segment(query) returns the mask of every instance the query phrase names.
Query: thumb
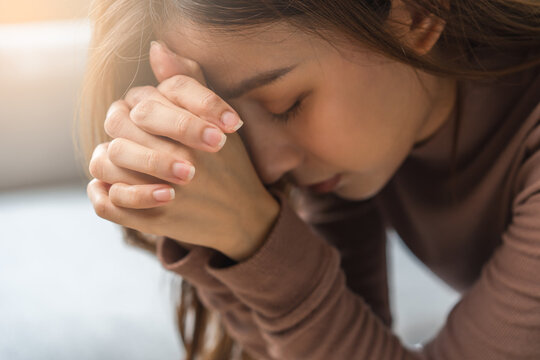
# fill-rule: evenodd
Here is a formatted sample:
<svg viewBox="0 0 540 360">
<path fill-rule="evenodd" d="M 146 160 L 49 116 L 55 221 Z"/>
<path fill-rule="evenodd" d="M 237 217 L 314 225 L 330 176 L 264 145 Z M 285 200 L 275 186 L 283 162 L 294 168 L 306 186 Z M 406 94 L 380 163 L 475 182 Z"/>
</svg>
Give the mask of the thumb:
<svg viewBox="0 0 540 360">
<path fill-rule="evenodd" d="M 177 55 L 169 49 L 166 45 L 161 42 L 156 41 L 152 41 L 151 44 L 149 56 L 151 68 L 156 78 L 159 83 L 175 75 L 185 75 L 194 78 L 206 87 L 206 81 L 203 73 L 198 63 L 194 61 Z"/>
</svg>

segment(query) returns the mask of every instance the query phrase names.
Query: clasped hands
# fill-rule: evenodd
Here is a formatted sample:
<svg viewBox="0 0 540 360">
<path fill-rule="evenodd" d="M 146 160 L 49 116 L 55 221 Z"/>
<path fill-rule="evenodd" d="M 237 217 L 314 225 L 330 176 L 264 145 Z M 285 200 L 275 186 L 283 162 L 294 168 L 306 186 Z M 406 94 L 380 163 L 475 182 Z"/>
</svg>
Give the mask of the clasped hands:
<svg viewBox="0 0 540 360">
<path fill-rule="evenodd" d="M 224 113 L 228 119 L 239 118 L 234 109 L 208 88 L 202 70 L 196 62 L 176 55 L 163 44 L 154 42 L 150 50 L 150 63 L 159 85 L 131 88 L 125 97 L 112 103 L 108 111 L 104 125 L 106 133 L 114 140 L 100 144 L 95 148 L 88 168 L 94 179 L 87 185 L 87 193 L 98 216 L 121 225 L 146 233 L 169 237 L 188 247 L 198 245 L 216 249 L 237 262 L 249 257 L 260 248 L 278 216 L 280 205 L 261 183 L 239 135 L 235 132 L 241 123 L 227 127 L 221 120 Z M 228 132 L 224 146 L 222 136 Z"/>
</svg>

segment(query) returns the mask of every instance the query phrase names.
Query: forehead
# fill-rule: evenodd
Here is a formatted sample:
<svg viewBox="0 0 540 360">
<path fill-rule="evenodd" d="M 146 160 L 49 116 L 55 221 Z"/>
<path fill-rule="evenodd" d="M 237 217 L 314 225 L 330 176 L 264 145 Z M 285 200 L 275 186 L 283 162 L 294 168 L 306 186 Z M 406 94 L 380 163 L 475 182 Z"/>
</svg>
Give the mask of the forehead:
<svg viewBox="0 0 540 360">
<path fill-rule="evenodd" d="M 269 70 L 288 66 L 318 57 L 323 45 L 322 40 L 283 23 L 260 26 L 260 29 L 251 30 L 244 32 L 218 32 L 205 29 L 205 25 L 190 24 L 179 21 L 166 27 L 162 33 L 163 40 L 171 50 L 180 56 L 196 61 L 202 68 L 208 81 L 218 88 L 225 88 L 241 79 Z"/>
</svg>

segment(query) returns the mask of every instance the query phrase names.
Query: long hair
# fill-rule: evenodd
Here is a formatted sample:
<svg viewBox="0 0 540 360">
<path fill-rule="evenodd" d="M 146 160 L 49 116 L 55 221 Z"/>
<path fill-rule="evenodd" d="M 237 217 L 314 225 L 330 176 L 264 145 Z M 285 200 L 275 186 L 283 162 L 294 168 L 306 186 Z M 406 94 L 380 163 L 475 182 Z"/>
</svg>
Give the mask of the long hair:
<svg viewBox="0 0 540 360">
<path fill-rule="evenodd" d="M 158 38 L 160 31 L 167 24 L 185 19 L 204 25 L 210 30 L 235 32 L 249 30 L 257 31 L 258 26 L 284 21 L 304 32 L 329 40 L 361 45 L 395 60 L 436 75 L 461 79 L 479 79 L 494 78 L 540 64 L 539 57 L 501 68 L 488 68 L 479 59 L 478 52 L 485 49 L 503 53 L 510 53 L 523 49 L 540 49 L 540 2 L 534 0 L 405 0 L 406 5 L 426 14 L 433 14 L 445 22 L 445 28 L 434 49 L 422 57 L 405 46 L 391 31 L 387 21 L 391 5 L 391 0 L 114 0 L 92 0 L 90 13 L 92 34 L 86 71 L 80 97 L 74 135 L 76 139 L 75 145 L 88 178 L 92 178 L 87 169 L 94 148 L 100 143 L 112 140 L 104 131 L 103 124 L 108 106 L 115 100 L 123 97 L 128 88 L 141 85 L 157 85 L 148 61 L 149 42 Z M 218 314 L 212 314 L 200 303 L 195 287 L 183 280 L 177 310 L 177 322 L 180 335 L 185 347 L 187 360 L 201 359 L 210 360 L 250 358 L 226 332 L 220 322 Z M 132 229 L 123 227 L 123 238 L 130 243 L 155 253 L 155 239 Z M 216 341 L 209 345 L 207 339 L 210 328 L 217 333 Z M 187 315 L 194 317 L 193 326 L 188 327 Z"/>
</svg>

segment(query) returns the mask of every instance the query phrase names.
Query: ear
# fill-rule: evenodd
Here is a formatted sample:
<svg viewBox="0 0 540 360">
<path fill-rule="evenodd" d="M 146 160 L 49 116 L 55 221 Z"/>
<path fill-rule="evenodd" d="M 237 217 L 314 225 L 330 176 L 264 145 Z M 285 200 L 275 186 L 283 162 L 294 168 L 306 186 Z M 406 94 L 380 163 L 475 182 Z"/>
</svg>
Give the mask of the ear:
<svg viewBox="0 0 540 360">
<path fill-rule="evenodd" d="M 414 51 L 419 55 L 424 55 L 430 52 L 439 39 L 441 34 L 444 29 L 446 24 L 443 20 L 432 14 L 426 12 L 422 9 L 408 3 L 405 3 L 401 0 L 393 0 L 389 18 L 389 24 L 406 46 Z"/>
</svg>

